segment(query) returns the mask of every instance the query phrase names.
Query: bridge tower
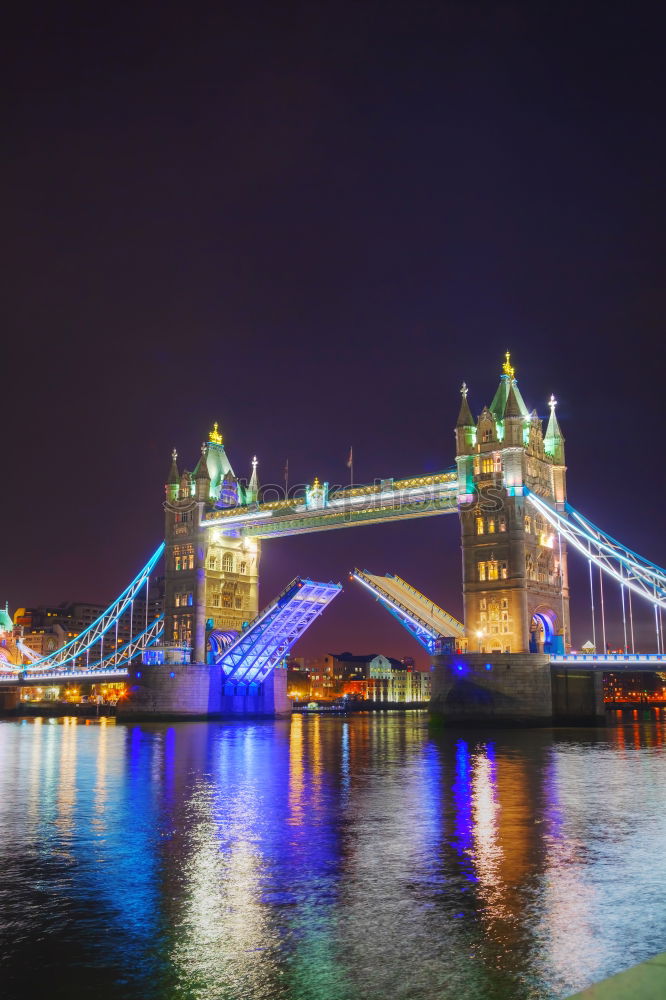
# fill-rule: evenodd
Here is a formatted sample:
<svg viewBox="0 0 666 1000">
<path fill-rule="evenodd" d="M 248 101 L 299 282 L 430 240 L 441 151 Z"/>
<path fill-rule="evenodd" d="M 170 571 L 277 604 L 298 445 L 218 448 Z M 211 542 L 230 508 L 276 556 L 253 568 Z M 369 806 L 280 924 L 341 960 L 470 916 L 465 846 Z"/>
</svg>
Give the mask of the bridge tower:
<svg viewBox="0 0 666 1000">
<path fill-rule="evenodd" d="M 522 398 L 508 351 L 497 390 L 491 403 L 475 421 L 468 402 L 466 384 L 462 385 L 462 401 L 455 431 L 459 489 L 465 627 L 471 652 L 563 652 L 570 644 L 569 597 L 566 545 L 525 500 L 524 487 L 562 507 L 566 498 L 566 471 L 563 438 L 555 412 L 556 401 L 551 395 L 550 416 L 545 434 L 536 411 L 529 412 Z"/>
<path fill-rule="evenodd" d="M 196 663 L 206 663 L 207 630 L 240 631 L 244 622 L 252 620 L 258 613 L 259 542 L 216 529 L 202 527 L 203 513 L 214 508 L 252 502 L 257 496 L 257 463 L 254 459 L 251 479 L 247 484 L 236 478 L 225 451 L 222 435 L 216 422 L 201 450 L 201 454 L 193 470 L 179 472 L 176 452 L 174 448 L 168 481 L 165 486 L 165 643 L 192 647 L 192 660 Z"/>
</svg>

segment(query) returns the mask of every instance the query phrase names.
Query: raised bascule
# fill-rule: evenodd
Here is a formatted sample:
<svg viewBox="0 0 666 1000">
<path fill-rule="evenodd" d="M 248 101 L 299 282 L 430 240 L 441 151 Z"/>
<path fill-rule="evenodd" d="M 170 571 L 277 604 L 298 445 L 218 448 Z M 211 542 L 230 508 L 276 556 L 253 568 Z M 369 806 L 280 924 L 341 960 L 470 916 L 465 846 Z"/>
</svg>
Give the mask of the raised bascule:
<svg viewBox="0 0 666 1000">
<path fill-rule="evenodd" d="M 261 501 L 256 458 L 248 482 L 235 476 L 216 423 L 192 471 L 179 470 L 175 449 L 165 490 L 165 539 L 129 586 L 92 625 L 66 645 L 46 656 L 37 656 L 0 620 L 0 689 L 6 705 L 21 685 L 77 679 L 127 679 L 131 694 L 122 712 L 127 716 L 207 717 L 225 715 L 276 715 L 287 713 L 285 655 L 340 591 L 340 584 L 296 578 L 259 613 L 259 567 L 262 541 L 270 538 L 457 513 L 461 527 L 464 624 L 397 576 L 354 570 L 350 578 L 378 601 L 432 656 L 433 668 L 432 714 L 453 723 L 490 721 L 508 724 L 533 724 L 558 718 L 587 719 L 604 715 L 601 684 L 603 670 L 666 670 L 661 613 L 666 604 L 666 571 L 614 540 L 567 503 L 564 441 L 551 395 L 546 432 L 536 411 L 527 409 L 507 352 L 496 394 L 475 419 L 464 383 L 455 431 L 456 467 L 436 473 L 329 491 L 328 483 L 316 480 L 297 495 Z M 601 641 L 606 651 L 603 582 L 620 587 L 624 644 L 622 653 L 572 653 L 569 607 L 568 556 L 576 551 L 589 563 L 593 629 L 599 619 L 594 609 L 595 586 L 601 600 Z M 632 599 L 638 597 L 654 607 L 655 651 L 635 652 Z M 164 614 L 147 619 L 149 578 L 163 557 L 165 582 Z"/>
</svg>

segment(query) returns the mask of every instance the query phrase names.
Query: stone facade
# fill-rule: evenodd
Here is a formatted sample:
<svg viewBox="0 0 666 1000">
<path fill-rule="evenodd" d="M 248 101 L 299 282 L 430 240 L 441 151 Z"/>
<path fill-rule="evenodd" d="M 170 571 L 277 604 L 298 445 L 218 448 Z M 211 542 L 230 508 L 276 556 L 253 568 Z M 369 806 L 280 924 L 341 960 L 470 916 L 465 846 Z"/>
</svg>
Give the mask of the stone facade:
<svg viewBox="0 0 666 1000">
<path fill-rule="evenodd" d="M 185 471 L 179 474 L 175 450 L 166 491 L 165 516 L 165 643 L 189 644 L 193 651 L 192 658 L 195 663 L 207 662 L 206 631 L 212 629 L 239 632 L 244 624 L 258 615 L 258 583 L 260 548 L 257 540 L 223 533 L 220 528 L 203 526 L 205 512 L 220 506 L 251 502 L 257 495 L 256 459 L 250 483 L 246 485 L 235 477 L 225 452 L 221 435 L 215 426 L 193 472 Z"/>
<path fill-rule="evenodd" d="M 455 432 L 459 488 L 465 628 L 470 652 L 562 652 L 570 645 L 568 572 L 566 546 L 528 501 L 524 487 L 554 504 L 563 504 L 566 497 L 566 471 L 563 439 L 555 413 L 555 400 L 551 397 L 549 421 L 545 436 L 536 411 L 529 412 L 523 400 L 508 357 L 491 407 L 484 407 L 477 420 L 471 414 L 464 385 L 461 408 Z"/>
<path fill-rule="evenodd" d="M 546 654 L 491 654 L 472 653 L 461 655 L 443 655 L 435 658 L 435 667 L 432 674 L 431 714 L 448 723 L 532 725 L 547 724 L 552 721 L 552 694 L 550 660 Z"/>
<path fill-rule="evenodd" d="M 118 706 L 118 717 L 127 720 L 159 717 L 172 719 L 220 717 L 244 715 L 273 717 L 291 713 L 291 704 L 286 693 L 286 668 L 276 668 L 263 683 L 249 686 L 225 684 L 220 666 L 197 663 L 192 664 L 139 666 L 132 668 L 129 680 L 130 698 Z"/>
<path fill-rule="evenodd" d="M 467 653 L 436 656 L 432 677 L 432 696 L 429 709 L 434 718 L 453 725 L 547 725 L 557 721 L 590 723 L 605 719 L 602 674 L 563 669 L 551 666 L 549 655 L 524 653 L 496 654 Z"/>
</svg>

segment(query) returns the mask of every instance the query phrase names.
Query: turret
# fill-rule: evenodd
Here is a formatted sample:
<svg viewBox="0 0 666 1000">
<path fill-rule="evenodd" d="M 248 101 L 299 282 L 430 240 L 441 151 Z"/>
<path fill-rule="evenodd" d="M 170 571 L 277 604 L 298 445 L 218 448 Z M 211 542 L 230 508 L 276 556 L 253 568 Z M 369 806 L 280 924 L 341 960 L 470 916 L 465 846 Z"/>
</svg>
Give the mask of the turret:
<svg viewBox="0 0 666 1000">
<path fill-rule="evenodd" d="M 468 392 L 468 388 L 465 382 L 463 382 L 460 390 L 461 394 L 461 404 L 455 430 L 456 444 L 456 455 L 473 454 L 476 434 L 476 423 L 473 417 L 467 398 Z"/>
<path fill-rule="evenodd" d="M 210 476 L 207 463 L 207 447 L 205 443 L 201 444 L 201 455 L 194 472 L 195 486 L 195 496 L 198 501 L 205 501 L 209 499 L 210 493 Z"/>
<path fill-rule="evenodd" d="M 252 462 L 252 471 L 249 483 L 245 492 L 245 503 L 254 503 L 258 498 L 259 487 L 257 469 L 258 462 L 256 456 L 254 456 Z"/>
<path fill-rule="evenodd" d="M 557 401 L 552 393 L 549 401 L 550 415 L 544 442 L 545 453 L 551 457 L 553 462 L 552 473 L 552 487 L 555 500 L 559 503 L 563 503 L 566 499 L 566 472 L 564 440 L 555 411 Z"/>
<path fill-rule="evenodd" d="M 170 471 L 167 483 L 165 487 L 166 496 L 168 501 L 175 501 L 178 499 L 179 485 L 180 478 L 177 465 L 177 452 L 175 447 L 172 452 L 172 459 Z"/>
<path fill-rule="evenodd" d="M 504 416 L 505 425 L 503 447 L 522 447 L 523 443 L 523 416 L 515 394 L 513 382 L 509 388 Z"/>
</svg>

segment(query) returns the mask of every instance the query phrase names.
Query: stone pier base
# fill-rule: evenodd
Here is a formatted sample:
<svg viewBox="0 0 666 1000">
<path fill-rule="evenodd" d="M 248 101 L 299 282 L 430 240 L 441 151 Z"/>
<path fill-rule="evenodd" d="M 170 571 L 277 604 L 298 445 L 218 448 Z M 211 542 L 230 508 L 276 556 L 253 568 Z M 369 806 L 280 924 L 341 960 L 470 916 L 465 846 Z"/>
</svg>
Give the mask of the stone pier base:
<svg viewBox="0 0 666 1000">
<path fill-rule="evenodd" d="M 471 653 L 467 654 L 448 654 L 435 657 L 430 708 L 432 718 L 453 725 L 486 725 L 533 726 L 566 723 L 590 724 L 605 719 L 602 688 L 602 675 L 551 667 L 548 654 L 487 654 Z"/>
<path fill-rule="evenodd" d="M 20 703 L 20 690 L 19 686 L 3 686 L 0 689 L 0 714 L 15 712 L 18 708 Z"/>
<path fill-rule="evenodd" d="M 197 663 L 189 664 L 140 665 L 132 668 L 128 680 L 129 697 L 118 706 L 118 718 L 128 720 L 154 718 L 173 719 L 200 719 L 243 716 L 274 717 L 291 713 L 291 703 L 286 694 L 287 670 L 277 667 L 262 684 L 245 686 L 225 683 L 220 667 Z"/>
</svg>

